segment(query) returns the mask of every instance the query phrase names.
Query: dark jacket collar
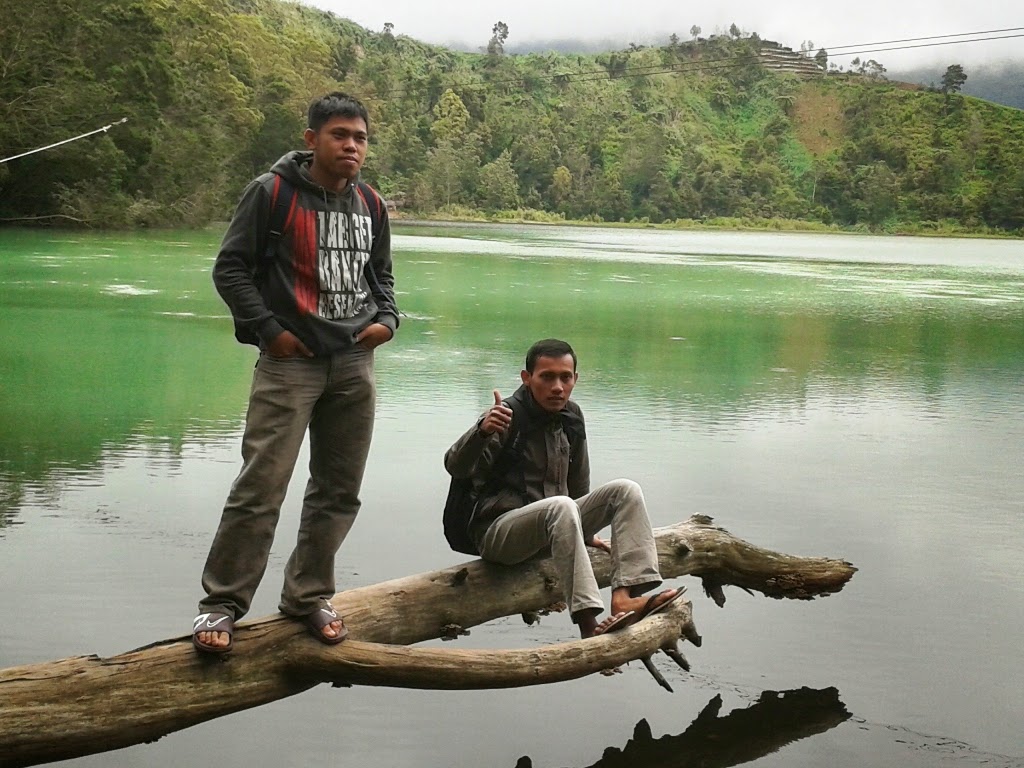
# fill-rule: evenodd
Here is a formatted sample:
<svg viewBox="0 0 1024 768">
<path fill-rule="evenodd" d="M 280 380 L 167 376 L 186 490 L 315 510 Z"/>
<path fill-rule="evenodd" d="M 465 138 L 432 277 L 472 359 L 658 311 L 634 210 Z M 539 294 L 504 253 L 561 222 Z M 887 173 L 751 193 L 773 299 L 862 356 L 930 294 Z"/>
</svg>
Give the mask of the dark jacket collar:
<svg viewBox="0 0 1024 768">
<path fill-rule="evenodd" d="M 583 432 L 583 419 L 578 413 L 566 406 L 556 413 L 551 413 L 538 404 L 527 386 L 523 383 L 507 400 L 515 402 L 520 406 L 510 405 L 516 413 L 525 413 L 529 423 L 520 426 L 520 431 L 526 432 L 546 425 L 554 421 L 560 421 L 563 429 L 567 434 L 577 431 Z"/>
</svg>

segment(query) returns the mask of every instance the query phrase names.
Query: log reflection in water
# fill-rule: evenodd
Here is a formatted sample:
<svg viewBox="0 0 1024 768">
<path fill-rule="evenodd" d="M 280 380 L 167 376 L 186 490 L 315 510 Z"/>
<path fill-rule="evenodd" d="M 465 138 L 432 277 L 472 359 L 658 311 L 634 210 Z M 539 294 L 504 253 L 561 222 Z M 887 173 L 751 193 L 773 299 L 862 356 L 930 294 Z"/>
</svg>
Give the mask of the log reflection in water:
<svg viewBox="0 0 1024 768">
<path fill-rule="evenodd" d="M 608 746 L 601 759 L 588 768 L 715 768 L 738 765 L 766 756 L 798 740 L 828 731 L 851 717 L 835 688 L 817 690 L 804 687 L 784 692 L 764 691 L 756 702 L 745 709 L 734 710 L 719 719 L 723 698 L 716 694 L 683 734 L 653 738 L 648 722 L 642 718 L 635 727 L 633 737 L 623 749 Z M 522 757 L 515 768 L 532 768 L 530 757 Z"/>
</svg>

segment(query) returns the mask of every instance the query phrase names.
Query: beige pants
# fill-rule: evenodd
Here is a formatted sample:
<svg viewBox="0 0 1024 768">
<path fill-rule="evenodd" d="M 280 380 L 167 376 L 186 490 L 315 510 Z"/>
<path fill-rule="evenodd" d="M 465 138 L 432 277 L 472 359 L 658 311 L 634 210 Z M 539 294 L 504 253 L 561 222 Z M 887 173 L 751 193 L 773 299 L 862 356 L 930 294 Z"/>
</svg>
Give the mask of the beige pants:
<svg viewBox="0 0 1024 768">
<path fill-rule="evenodd" d="M 254 373 L 242 445 L 243 466 L 231 489 L 203 573 L 202 582 L 207 595 L 200 603 L 199 612 L 220 611 L 237 619 L 246 614 L 266 568 L 280 510 L 307 428 L 310 435 L 310 476 L 306 486 L 296 544 L 286 566 L 279 610 L 294 616 L 310 614 L 335 593 L 334 560 L 337 551 L 353 523 L 360 506 L 359 492 L 372 436 L 375 409 L 374 352 L 357 347 L 332 357 L 278 359 L 262 353 Z"/>
<path fill-rule="evenodd" d="M 480 543 L 482 556 L 485 560 L 508 565 L 521 562 L 542 551 L 549 550 L 559 576 L 565 599 L 572 615 L 583 610 L 604 608 L 585 542 L 605 527 L 611 525 L 612 588 L 631 587 L 634 595 L 641 594 L 661 583 L 656 547 L 642 491 L 638 483 L 620 478 L 605 484 L 577 500 L 564 496 L 551 497 L 508 512 L 495 520 L 485 532 Z"/>
</svg>

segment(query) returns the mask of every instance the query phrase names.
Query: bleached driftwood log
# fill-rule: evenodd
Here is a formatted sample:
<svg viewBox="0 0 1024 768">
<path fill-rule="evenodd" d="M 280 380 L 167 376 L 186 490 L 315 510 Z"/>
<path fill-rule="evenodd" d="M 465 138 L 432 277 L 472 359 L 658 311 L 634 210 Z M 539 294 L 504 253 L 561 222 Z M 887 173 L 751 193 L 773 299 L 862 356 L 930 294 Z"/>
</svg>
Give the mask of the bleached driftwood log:
<svg viewBox="0 0 1024 768">
<path fill-rule="evenodd" d="M 30 765 L 110 750 L 157 739 L 166 734 L 211 719 L 298 693 L 323 682 L 447 689 L 491 688 L 546 683 L 579 677 L 666 649 L 674 655 L 681 636 L 699 643 L 688 602 L 612 636 L 519 651 L 466 651 L 397 647 L 440 637 L 453 637 L 468 628 L 499 617 L 540 611 L 560 599 L 558 580 L 548 560 L 536 560 L 514 567 L 493 566 L 479 561 L 341 592 L 332 601 L 345 617 L 351 638 L 339 646 L 327 647 L 308 637 L 301 626 L 278 615 L 241 623 L 236 630 L 234 651 L 226 657 L 198 657 L 186 637 L 171 638 L 110 658 L 87 656 L 0 670 L 0 765 Z M 685 522 L 656 531 L 662 574 L 667 578 L 695 574 L 718 604 L 724 604 L 723 585 L 731 584 L 777 598 L 810 599 L 840 591 L 856 570 L 843 560 L 792 557 L 756 547 L 711 524 L 710 518 L 695 516 Z M 610 581 L 609 556 L 594 551 L 595 571 L 603 587 Z"/>
</svg>

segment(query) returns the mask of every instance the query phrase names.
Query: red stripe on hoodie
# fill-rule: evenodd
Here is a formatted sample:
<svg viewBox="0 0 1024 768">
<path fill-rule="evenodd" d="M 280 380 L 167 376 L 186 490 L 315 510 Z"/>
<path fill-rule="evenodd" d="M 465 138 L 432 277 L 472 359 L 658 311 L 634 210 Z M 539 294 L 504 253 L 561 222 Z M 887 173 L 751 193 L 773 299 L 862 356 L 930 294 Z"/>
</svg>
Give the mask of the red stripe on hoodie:
<svg viewBox="0 0 1024 768">
<path fill-rule="evenodd" d="M 316 211 L 298 208 L 295 212 L 293 252 L 293 262 L 294 288 L 297 310 L 300 316 L 307 314 L 317 314 L 319 286 L 317 259 L 318 248 L 316 218 Z"/>
</svg>

